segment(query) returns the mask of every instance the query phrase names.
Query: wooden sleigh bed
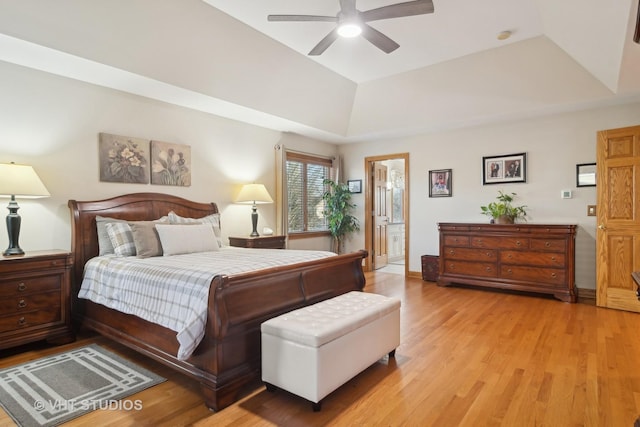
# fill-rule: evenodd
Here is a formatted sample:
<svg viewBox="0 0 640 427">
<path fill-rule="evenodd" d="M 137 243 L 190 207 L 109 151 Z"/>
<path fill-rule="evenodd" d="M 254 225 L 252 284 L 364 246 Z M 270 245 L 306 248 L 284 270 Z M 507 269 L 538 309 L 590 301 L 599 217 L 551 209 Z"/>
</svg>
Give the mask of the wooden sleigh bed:
<svg viewBox="0 0 640 427">
<path fill-rule="evenodd" d="M 300 307 L 312 304 L 352 290 L 362 290 L 365 283 L 361 262 L 367 253 L 362 251 L 292 265 L 233 275 L 218 275 L 212 281 L 209 292 L 207 319 L 204 338 L 190 357 L 182 362 L 176 357 L 178 346 L 176 332 L 134 316 L 120 312 L 78 297 L 78 292 L 82 282 L 84 266 L 88 260 L 98 255 L 98 242 L 95 215 L 134 221 L 154 220 L 172 211 L 183 217 L 198 218 L 219 212 L 215 203 L 198 203 L 170 195 L 153 193 L 137 193 L 96 201 L 68 201 L 71 212 L 73 265 L 72 290 L 72 315 L 77 326 L 89 328 L 167 365 L 199 381 L 202 387 L 205 404 L 213 410 L 220 410 L 236 401 L 252 385 L 258 385 L 260 377 L 260 324 L 270 318 Z"/>
</svg>

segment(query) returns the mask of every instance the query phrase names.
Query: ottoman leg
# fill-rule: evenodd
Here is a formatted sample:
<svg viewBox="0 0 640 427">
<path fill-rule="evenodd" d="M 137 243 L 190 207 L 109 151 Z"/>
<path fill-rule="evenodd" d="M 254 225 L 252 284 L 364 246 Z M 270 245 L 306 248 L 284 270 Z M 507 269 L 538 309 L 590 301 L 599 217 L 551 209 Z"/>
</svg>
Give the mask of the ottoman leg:
<svg viewBox="0 0 640 427">
<path fill-rule="evenodd" d="M 277 387 L 269 383 L 264 383 L 268 392 L 275 392 L 277 389 Z"/>
<path fill-rule="evenodd" d="M 395 358 L 396 349 L 394 349 L 388 353 L 389 358 Z"/>
<path fill-rule="evenodd" d="M 319 412 L 321 409 L 321 402 L 312 402 L 312 407 L 314 412 Z"/>
</svg>

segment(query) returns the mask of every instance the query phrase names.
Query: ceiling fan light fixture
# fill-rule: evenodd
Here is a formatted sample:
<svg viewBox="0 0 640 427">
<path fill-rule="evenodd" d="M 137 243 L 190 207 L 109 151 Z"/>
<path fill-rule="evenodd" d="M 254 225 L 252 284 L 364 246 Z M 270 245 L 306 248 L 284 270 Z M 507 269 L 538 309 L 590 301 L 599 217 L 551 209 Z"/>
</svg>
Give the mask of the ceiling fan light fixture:
<svg viewBox="0 0 640 427">
<path fill-rule="evenodd" d="M 338 27 L 337 32 L 341 37 L 347 38 L 351 38 L 359 36 L 362 32 L 362 26 L 357 23 L 352 22 L 348 22 L 342 24 Z"/>
</svg>

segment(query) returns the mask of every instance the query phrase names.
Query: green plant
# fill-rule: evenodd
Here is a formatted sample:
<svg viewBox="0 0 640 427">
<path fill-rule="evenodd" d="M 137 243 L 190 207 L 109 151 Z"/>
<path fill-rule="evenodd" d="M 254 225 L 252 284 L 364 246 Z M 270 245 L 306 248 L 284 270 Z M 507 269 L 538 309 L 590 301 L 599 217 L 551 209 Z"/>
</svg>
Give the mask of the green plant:
<svg viewBox="0 0 640 427">
<path fill-rule="evenodd" d="M 496 197 L 499 202 L 492 202 L 485 206 L 481 206 L 482 213 L 492 218 L 497 223 L 513 223 L 519 219 L 526 220 L 527 211 L 526 211 L 527 205 L 517 206 L 513 206 L 512 204 L 517 193 L 505 193 L 499 190 L 499 195 Z"/>
<path fill-rule="evenodd" d="M 339 253 L 344 239 L 348 234 L 359 230 L 359 224 L 357 218 L 350 213 L 353 208 L 355 208 L 355 204 L 351 203 L 351 193 L 347 185 L 335 182 L 329 179 L 324 179 L 324 183 L 326 187 L 323 197 L 325 204 L 323 212 L 327 221 L 327 225 L 333 239 L 332 243 L 334 252 Z"/>
</svg>

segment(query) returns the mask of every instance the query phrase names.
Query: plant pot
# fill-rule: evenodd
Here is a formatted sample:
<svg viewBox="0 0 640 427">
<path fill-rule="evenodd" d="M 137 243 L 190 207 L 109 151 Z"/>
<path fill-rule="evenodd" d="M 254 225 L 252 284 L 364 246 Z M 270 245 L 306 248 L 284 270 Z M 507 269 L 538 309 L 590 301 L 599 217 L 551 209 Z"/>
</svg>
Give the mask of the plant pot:
<svg viewBox="0 0 640 427">
<path fill-rule="evenodd" d="M 496 218 L 495 219 L 495 224 L 514 224 L 514 218 L 510 216 L 504 215 L 502 215 Z"/>
</svg>

